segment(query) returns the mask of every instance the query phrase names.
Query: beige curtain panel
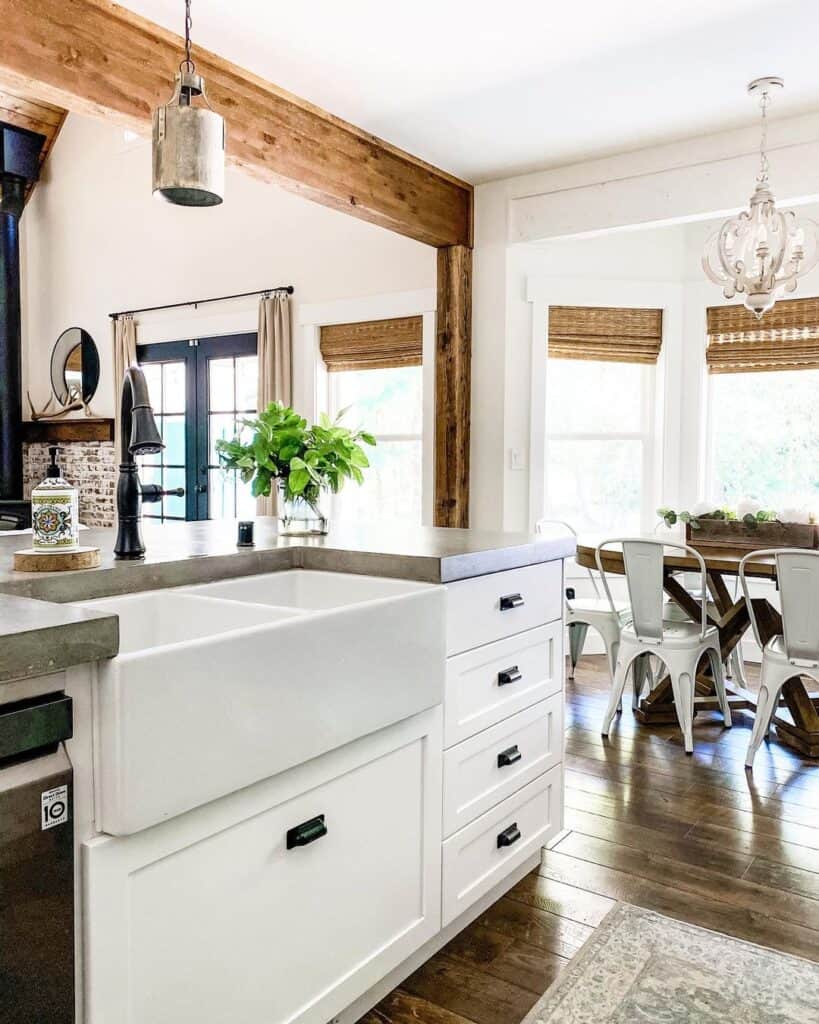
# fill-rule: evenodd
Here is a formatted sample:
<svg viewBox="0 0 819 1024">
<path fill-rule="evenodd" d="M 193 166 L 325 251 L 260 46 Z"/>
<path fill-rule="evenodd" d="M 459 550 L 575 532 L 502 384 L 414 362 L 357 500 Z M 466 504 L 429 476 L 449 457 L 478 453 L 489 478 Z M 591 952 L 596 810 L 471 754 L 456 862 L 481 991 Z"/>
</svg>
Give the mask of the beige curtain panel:
<svg viewBox="0 0 819 1024">
<path fill-rule="evenodd" d="M 263 297 L 259 304 L 257 352 L 259 373 L 258 388 L 258 409 L 263 411 L 272 401 L 278 401 L 288 406 L 292 404 L 292 344 L 291 305 L 288 293 L 278 292 L 269 297 Z M 275 493 L 268 498 L 257 498 L 257 515 L 276 515 Z"/>
<path fill-rule="evenodd" d="M 418 316 L 326 326 L 321 328 L 320 347 L 322 358 L 329 372 L 386 368 L 406 366 L 417 366 L 422 364 L 422 318 Z"/>
<path fill-rule="evenodd" d="M 548 354 L 550 358 L 653 364 L 657 362 L 662 345 L 662 309 L 603 307 L 550 306 L 548 312 Z"/>
<path fill-rule="evenodd" d="M 759 321 L 742 305 L 711 307 L 707 309 L 707 338 L 706 361 L 710 373 L 740 373 L 819 368 L 819 297 L 779 301 Z"/>
<path fill-rule="evenodd" d="M 120 401 L 120 392 L 125 371 L 128 367 L 137 363 L 136 342 L 136 324 L 131 314 L 123 314 L 113 320 L 114 391 L 115 425 L 115 456 L 118 460 L 121 447 Z"/>
</svg>

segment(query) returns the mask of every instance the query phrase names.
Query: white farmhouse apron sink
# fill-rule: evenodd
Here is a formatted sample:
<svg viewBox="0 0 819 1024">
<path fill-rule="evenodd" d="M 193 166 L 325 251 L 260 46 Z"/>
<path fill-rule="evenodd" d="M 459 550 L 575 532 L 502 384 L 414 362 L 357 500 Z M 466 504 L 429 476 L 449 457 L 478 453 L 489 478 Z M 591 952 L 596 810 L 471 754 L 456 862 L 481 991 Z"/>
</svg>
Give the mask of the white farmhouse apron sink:
<svg viewBox="0 0 819 1024">
<path fill-rule="evenodd" d="M 244 788 L 442 702 L 445 660 L 445 588 L 425 584 L 298 570 L 206 585 L 88 601 L 84 605 L 120 615 L 120 655 L 98 666 L 94 689 L 98 728 L 95 740 L 95 782 L 98 830 L 114 835 L 128 835 Z"/>
<path fill-rule="evenodd" d="M 396 579 L 361 575 L 296 569 L 292 570 L 237 578 L 183 588 L 176 592 L 306 610 L 326 610 L 399 595 L 428 590 L 430 585 Z"/>
</svg>

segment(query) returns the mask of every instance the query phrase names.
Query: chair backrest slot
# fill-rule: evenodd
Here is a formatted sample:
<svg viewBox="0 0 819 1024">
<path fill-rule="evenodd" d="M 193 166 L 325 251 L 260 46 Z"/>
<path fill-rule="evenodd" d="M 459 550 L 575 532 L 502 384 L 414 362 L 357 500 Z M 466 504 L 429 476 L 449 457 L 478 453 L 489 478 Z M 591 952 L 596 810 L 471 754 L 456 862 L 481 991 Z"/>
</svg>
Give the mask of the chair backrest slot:
<svg viewBox="0 0 819 1024">
<path fill-rule="evenodd" d="M 603 550 L 614 545 L 621 547 L 629 594 L 634 632 L 638 638 L 648 642 L 661 641 L 663 637 L 664 573 L 664 561 L 667 548 L 683 551 L 698 563 L 700 579 L 701 636 L 705 636 L 707 625 L 707 594 L 705 562 L 699 552 L 687 545 L 658 539 L 638 538 L 618 538 L 605 541 L 597 547 L 596 560 L 608 599 L 613 609 L 614 605 L 603 564 Z"/>
<path fill-rule="evenodd" d="M 764 647 L 768 638 L 761 635 L 746 576 L 746 564 L 750 561 L 757 561 L 770 557 L 775 558 L 777 585 L 780 593 L 785 651 L 789 660 L 800 663 L 805 667 L 819 663 L 819 551 L 796 548 L 770 548 L 751 552 L 742 559 L 739 568 L 739 578 L 746 601 L 755 638 L 760 647 Z"/>
<path fill-rule="evenodd" d="M 814 664 L 819 662 L 819 553 L 808 551 L 800 552 L 789 550 L 776 554 L 777 573 L 781 602 L 785 649 L 788 658 Z"/>
<path fill-rule="evenodd" d="M 663 548 L 661 544 L 636 541 L 625 541 L 623 545 L 623 553 L 633 624 L 636 635 L 643 638 L 661 640 L 663 632 Z"/>
</svg>

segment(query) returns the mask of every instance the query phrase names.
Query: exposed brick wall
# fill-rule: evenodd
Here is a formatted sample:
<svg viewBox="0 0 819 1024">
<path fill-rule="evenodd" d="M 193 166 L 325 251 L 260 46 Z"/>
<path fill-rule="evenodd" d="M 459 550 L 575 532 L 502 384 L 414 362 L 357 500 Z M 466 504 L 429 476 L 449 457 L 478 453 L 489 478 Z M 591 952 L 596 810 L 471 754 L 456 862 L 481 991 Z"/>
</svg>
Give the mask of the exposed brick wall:
<svg viewBox="0 0 819 1024">
<path fill-rule="evenodd" d="M 79 489 L 80 523 L 89 526 L 113 526 L 115 517 L 115 493 L 117 474 L 117 464 L 114 453 L 114 443 L 109 441 L 60 442 L 61 455 L 60 464 L 65 478 Z M 26 498 L 30 497 L 31 489 L 44 478 L 49 461 L 48 443 L 37 443 L 24 444 L 24 489 Z"/>
</svg>

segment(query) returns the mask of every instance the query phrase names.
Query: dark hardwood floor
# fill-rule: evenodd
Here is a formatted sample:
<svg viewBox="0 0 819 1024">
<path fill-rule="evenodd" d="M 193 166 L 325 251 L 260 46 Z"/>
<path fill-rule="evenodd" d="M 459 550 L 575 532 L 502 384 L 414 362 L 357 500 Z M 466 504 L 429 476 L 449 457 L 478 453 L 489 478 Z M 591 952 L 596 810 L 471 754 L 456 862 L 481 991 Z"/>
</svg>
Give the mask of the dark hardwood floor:
<svg viewBox="0 0 819 1024">
<path fill-rule="evenodd" d="M 736 712 L 732 731 L 724 730 L 717 715 L 700 714 L 695 721 L 695 754 L 686 757 L 677 728 L 641 726 L 625 711 L 606 742 L 599 733 L 608 687 L 603 657 L 587 657 L 578 666 L 575 681 L 567 681 L 565 832 L 551 844 L 538 871 L 529 875 L 365 1016 L 364 1024 L 517 1024 L 618 900 L 819 962 L 819 763 L 808 761 L 773 740 L 759 751 L 752 776 L 742 767 L 752 721 L 750 713 Z"/>
</svg>

